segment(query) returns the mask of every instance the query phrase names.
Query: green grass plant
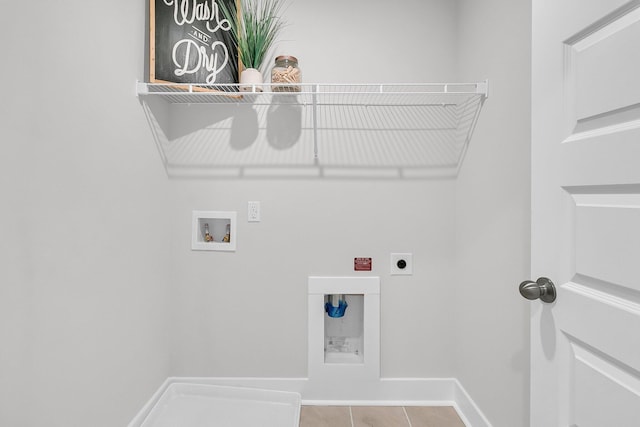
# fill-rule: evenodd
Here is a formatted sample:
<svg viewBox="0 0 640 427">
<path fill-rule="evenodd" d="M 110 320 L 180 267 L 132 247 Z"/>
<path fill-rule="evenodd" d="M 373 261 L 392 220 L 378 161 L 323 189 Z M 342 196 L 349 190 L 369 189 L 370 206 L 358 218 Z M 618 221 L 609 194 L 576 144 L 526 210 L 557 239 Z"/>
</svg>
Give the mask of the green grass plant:
<svg viewBox="0 0 640 427">
<path fill-rule="evenodd" d="M 244 67 L 260 69 L 267 54 L 285 24 L 280 17 L 284 2 L 280 0 L 240 0 L 241 5 L 239 14 L 235 6 L 231 9 L 223 0 L 218 3 L 225 16 L 229 20 L 231 37 L 238 50 L 239 57 Z"/>
</svg>

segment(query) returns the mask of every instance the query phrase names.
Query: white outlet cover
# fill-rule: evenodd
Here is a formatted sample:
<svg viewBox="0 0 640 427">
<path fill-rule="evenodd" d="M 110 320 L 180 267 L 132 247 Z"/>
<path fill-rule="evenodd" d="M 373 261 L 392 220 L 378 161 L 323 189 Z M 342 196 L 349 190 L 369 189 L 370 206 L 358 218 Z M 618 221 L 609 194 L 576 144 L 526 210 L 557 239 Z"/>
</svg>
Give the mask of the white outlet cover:
<svg viewBox="0 0 640 427">
<path fill-rule="evenodd" d="M 248 204 L 248 222 L 260 222 L 261 220 L 261 211 L 260 202 L 258 201 L 249 201 Z"/>
<path fill-rule="evenodd" d="M 390 275 L 413 275 L 413 270 L 412 253 L 391 253 L 390 260 Z M 401 260 L 405 260 L 406 264 L 405 268 L 399 268 L 397 262 Z"/>
</svg>

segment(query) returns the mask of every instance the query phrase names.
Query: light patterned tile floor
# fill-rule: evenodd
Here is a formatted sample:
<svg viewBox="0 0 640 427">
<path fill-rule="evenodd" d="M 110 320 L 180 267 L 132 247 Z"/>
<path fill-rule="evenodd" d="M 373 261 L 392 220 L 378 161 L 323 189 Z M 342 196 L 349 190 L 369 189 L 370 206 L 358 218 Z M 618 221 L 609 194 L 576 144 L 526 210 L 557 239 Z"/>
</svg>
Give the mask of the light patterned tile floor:
<svg viewBox="0 0 640 427">
<path fill-rule="evenodd" d="M 453 407 L 446 406 L 444 407 L 405 407 L 406 412 L 410 421 L 412 427 L 466 427 Z"/>
<path fill-rule="evenodd" d="M 392 406 L 301 406 L 300 427 L 466 427 L 453 407 L 422 407 L 414 406 L 410 407 Z"/>
</svg>

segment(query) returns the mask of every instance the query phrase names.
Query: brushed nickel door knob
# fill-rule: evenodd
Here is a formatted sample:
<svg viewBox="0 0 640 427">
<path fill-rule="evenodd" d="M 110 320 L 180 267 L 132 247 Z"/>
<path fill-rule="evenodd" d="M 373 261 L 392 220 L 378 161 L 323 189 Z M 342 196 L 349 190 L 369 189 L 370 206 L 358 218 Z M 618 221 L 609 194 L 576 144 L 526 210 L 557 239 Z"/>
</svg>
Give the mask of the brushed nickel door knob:
<svg viewBox="0 0 640 427">
<path fill-rule="evenodd" d="M 555 301 L 556 297 L 556 290 L 553 283 L 549 278 L 541 277 L 534 282 L 528 280 L 521 283 L 519 287 L 520 294 L 525 298 L 531 300 L 539 299 L 546 303 L 551 303 Z"/>
</svg>

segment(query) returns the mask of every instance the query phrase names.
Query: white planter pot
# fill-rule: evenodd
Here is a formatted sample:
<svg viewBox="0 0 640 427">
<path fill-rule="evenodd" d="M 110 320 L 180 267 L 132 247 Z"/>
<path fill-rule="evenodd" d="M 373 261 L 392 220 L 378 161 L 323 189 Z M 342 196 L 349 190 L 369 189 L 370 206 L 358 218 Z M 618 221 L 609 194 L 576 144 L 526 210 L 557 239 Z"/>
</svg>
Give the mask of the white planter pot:
<svg viewBox="0 0 640 427">
<path fill-rule="evenodd" d="M 262 82 L 263 84 L 263 79 L 262 75 L 259 70 L 252 68 L 247 68 L 241 72 L 240 79 L 240 91 L 245 92 L 263 92 Z"/>
</svg>

